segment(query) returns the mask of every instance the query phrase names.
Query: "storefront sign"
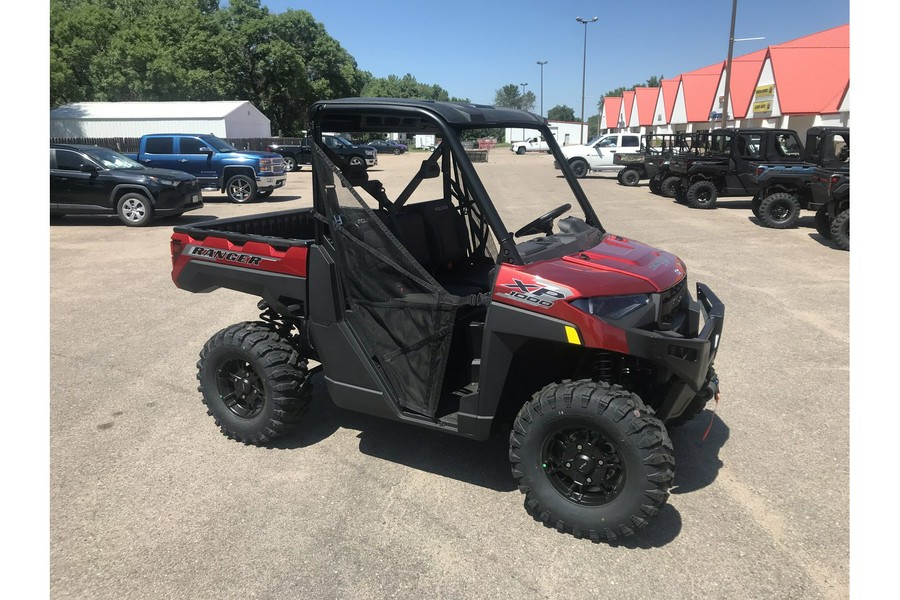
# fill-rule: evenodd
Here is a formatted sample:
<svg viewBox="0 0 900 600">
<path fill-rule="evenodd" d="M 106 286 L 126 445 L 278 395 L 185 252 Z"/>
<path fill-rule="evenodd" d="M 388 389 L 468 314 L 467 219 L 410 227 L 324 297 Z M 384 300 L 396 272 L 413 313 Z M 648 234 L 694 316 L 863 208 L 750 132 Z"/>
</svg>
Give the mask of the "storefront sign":
<svg viewBox="0 0 900 600">
<path fill-rule="evenodd" d="M 771 85 L 760 86 L 755 89 L 755 97 L 770 96 L 774 93 L 774 84 L 769 84 Z"/>
<path fill-rule="evenodd" d="M 754 113 L 767 112 L 771 111 L 772 105 L 772 101 L 761 101 L 754 103 L 752 108 Z"/>
</svg>

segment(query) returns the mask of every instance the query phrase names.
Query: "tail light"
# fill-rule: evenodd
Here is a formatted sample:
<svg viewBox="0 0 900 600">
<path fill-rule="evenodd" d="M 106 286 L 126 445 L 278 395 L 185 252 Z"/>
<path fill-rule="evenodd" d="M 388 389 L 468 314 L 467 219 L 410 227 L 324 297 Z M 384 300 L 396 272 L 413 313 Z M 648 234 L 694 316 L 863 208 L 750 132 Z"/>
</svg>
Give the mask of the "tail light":
<svg viewBox="0 0 900 600">
<path fill-rule="evenodd" d="M 756 176 L 758 177 L 763 174 L 763 173 L 765 170 L 765 168 L 761 166 L 760 166 L 756 168 Z"/>
<path fill-rule="evenodd" d="M 831 181 L 831 185 L 835 185 L 839 182 L 840 178 L 839 176 L 835 175 L 834 174 L 831 178 L 830 183 Z"/>
<path fill-rule="evenodd" d="M 184 249 L 184 245 L 181 240 L 175 239 L 170 240 L 170 250 L 172 262 L 173 270 L 177 261 Z"/>
</svg>

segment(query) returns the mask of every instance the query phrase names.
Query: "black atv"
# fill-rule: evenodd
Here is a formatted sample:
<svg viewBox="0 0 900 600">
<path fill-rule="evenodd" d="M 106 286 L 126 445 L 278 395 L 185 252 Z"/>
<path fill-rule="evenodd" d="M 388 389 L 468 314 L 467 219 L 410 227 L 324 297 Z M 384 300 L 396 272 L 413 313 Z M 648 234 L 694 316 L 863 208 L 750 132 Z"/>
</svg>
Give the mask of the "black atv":
<svg viewBox="0 0 900 600">
<path fill-rule="evenodd" d="M 642 138 L 641 153 L 618 153 L 614 155 L 613 163 L 625 167 L 616 174 L 619 184 L 627 186 L 636 186 L 641 180 L 649 179 L 649 187 L 653 193 L 660 194 L 667 165 L 672 155 L 692 152 L 696 138 L 694 134 L 679 133 L 675 134 L 645 134 Z"/>
<path fill-rule="evenodd" d="M 755 179 L 754 163 L 772 161 L 801 163 L 803 146 L 797 132 L 786 129 L 763 129 L 726 128 L 713 130 L 710 134 L 708 148 L 702 156 L 694 154 L 673 155 L 668 168 L 672 174 L 679 177 L 675 195 L 677 201 L 692 208 L 705 209 L 715 209 L 717 198 L 727 196 L 754 196 L 760 191 Z"/>
<path fill-rule="evenodd" d="M 800 164 L 793 160 L 751 164 L 759 191 L 752 201 L 752 211 L 763 226 L 778 229 L 795 227 L 803 209 L 816 209 L 820 205 L 813 203 L 812 184 L 815 172 L 819 168 L 829 171 L 840 170 L 849 159 L 849 128 L 816 126 L 807 130 L 805 148 Z"/>
</svg>

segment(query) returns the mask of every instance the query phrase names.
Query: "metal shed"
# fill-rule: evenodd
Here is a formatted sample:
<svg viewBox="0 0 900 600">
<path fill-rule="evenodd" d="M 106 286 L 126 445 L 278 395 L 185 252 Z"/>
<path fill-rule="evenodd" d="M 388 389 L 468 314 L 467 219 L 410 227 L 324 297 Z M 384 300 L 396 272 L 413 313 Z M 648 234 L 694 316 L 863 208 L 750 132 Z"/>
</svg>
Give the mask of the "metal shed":
<svg viewBox="0 0 900 600">
<path fill-rule="evenodd" d="M 271 138 L 271 121 L 249 101 L 198 101 L 194 102 L 89 102 L 68 104 L 50 111 L 50 138 L 109 138 L 118 137 L 133 138 L 152 133 L 210 133 L 222 138 Z"/>
</svg>

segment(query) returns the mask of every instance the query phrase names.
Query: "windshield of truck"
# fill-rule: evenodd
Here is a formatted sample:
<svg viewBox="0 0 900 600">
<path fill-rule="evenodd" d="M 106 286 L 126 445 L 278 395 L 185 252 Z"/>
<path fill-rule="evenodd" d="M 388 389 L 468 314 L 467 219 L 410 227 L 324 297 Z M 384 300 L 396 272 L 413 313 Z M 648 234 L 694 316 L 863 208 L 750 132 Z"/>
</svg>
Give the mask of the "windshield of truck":
<svg viewBox="0 0 900 600">
<path fill-rule="evenodd" d="M 144 169 L 145 167 L 136 161 L 110 149 L 102 148 L 94 148 L 86 151 L 86 154 L 97 163 L 108 169 Z"/>
<path fill-rule="evenodd" d="M 231 145 L 229 143 L 214 136 L 208 135 L 206 136 L 201 136 L 201 139 L 209 145 L 209 147 L 219 152 L 237 152 L 238 150 Z"/>
</svg>

